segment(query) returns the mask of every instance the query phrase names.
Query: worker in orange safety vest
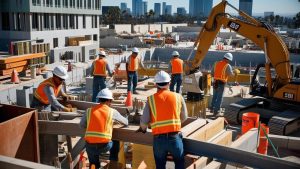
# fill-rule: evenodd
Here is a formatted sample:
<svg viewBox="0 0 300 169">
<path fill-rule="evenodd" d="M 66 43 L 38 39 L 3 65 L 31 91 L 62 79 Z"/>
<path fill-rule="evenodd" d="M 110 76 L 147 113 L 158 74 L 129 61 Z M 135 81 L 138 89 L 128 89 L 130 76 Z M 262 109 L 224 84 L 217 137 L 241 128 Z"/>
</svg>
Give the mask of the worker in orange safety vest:
<svg viewBox="0 0 300 169">
<path fill-rule="evenodd" d="M 135 132 L 140 132 L 145 133 L 149 123 L 150 123 L 152 131 L 153 136 L 153 148 L 156 168 L 160 169 L 166 167 L 167 155 L 169 153 L 172 155 L 175 163 L 175 168 L 184 168 L 184 151 L 182 139 L 182 135 L 180 131 L 182 122 L 186 120 L 187 116 L 187 112 L 186 105 L 183 98 L 180 94 L 172 92 L 168 90 L 170 81 L 170 75 L 162 70 L 155 75 L 155 81 L 157 88 L 157 93 L 154 94 L 148 97 L 143 113 L 140 120 L 140 128 Z"/>
<path fill-rule="evenodd" d="M 183 60 L 178 57 L 180 56 L 179 53 L 177 51 L 173 51 L 172 54 L 173 57 L 170 62 L 169 67 L 169 71 L 171 72 L 171 76 L 170 91 L 174 91 L 175 84 L 176 86 L 176 93 L 178 93 L 180 92 L 180 88 L 182 83 L 183 69 L 184 71 L 183 64 Z"/>
<path fill-rule="evenodd" d="M 93 77 L 93 87 L 92 102 L 97 102 L 96 99 L 97 94 L 103 89 L 106 88 L 106 83 L 107 71 L 111 77 L 113 74 L 108 63 L 106 59 L 106 53 L 103 51 L 101 51 L 100 50 L 98 59 L 96 59 L 93 63 L 91 67 L 91 73 Z"/>
<path fill-rule="evenodd" d="M 33 100 L 31 104 L 31 108 L 37 108 L 39 111 L 44 110 L 51 111 L 56 110 L 54 111 L 59 111 L 72 112 L 77 110 L 73 108 L 71 108 L 65 107 L 65 106 L 58 102 L 57 98 L 60 94 L 61 95 L 68 100 L 70 99 L 71 100 L 75 98 L 75 96 L 69 95 L 66 94 L 62 86 L 63 86 L 64 81 L 68 78 L 68 74 L 66 69 L 62 66 L 58 66 L 54 68 L 53 73 L 53 77 L 50 78 L 44 81 L 39 85 L 34 94 Z"/>
<path fill-rule="evenodd" d="M 211 110 L 215 116 L 220 116 L 220 108 L 222 104 L 223 99 L 223 95 L 226 83 L 227 83 L 229 75 L 230 76 L 234 76 L 233 69 L 232 71 L 232 66 L 228 63 L 231 62 L 233 59 L 233 55 L 230 53 L 226 53 L 221 61 L 218 61 L 215 63 L 211 73 L 214 79 L 213 84 L 213 97 L 211 102 L 211 106 L 210 108 Z"/>
<path fill-rule="evenodd" d="M 86 150 L 88 155 L 90 166 L 95 165 L 97 169 L 100 168 L 100 163 L 99 159 L 100 155 L 110 150 L 110 155 L 109 159 L 112 161 L 118 161 L 119 141 L 112 141 L 113 123 L 115 120 L 125 125 L 128 125 L 128 120 L 124 117 L 116 110 L 110 107 L 112 102 L 113 98 L 112 92 L 107 88 L 100 90 L 97 96 L 100 104 L 88 109 L 87 110 L 85 115 L 81 118 L 80 125 L 81 127 L 86 129 L 85 136 L 84 136 L 86 143 Z"/>
</svg>

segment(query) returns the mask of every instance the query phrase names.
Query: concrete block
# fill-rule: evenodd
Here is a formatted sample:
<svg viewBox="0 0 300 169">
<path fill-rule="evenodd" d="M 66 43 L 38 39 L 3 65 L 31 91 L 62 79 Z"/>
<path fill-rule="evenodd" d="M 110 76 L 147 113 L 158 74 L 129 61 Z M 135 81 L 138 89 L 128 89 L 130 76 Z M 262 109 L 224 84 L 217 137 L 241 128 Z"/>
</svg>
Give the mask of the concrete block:
<svg viewBox="0 0 300 169">
<path fill-rule="evenodd" d="M 86 93 L 88 93 L 93 90 L 93 77 L 86 77 L 86 87 L 85 85 L 86 89 Z"/>
<path fill-rule="evenodd" d="M 31 100 L 29 95 L 30 95 L 31 92 L 32 94 L 32 87 L 24 86 L 24 88 L 22 89 L 18 89 L 16 90 L 17 100 L 17 105 L 25 107 L 30 108 L 30 106 Z"/>
</svg>

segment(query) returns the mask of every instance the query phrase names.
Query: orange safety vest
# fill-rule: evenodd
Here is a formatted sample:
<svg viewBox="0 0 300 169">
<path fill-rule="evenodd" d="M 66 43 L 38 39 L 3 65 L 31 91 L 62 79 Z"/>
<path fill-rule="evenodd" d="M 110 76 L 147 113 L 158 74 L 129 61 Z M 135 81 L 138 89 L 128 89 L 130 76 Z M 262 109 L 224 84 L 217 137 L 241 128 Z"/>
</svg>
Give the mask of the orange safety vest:
<svg viewBox="0 0 300 169">
<path fill-rule="evenodd" d="M 132 55 L 130 55 L 129 60 L 128 67 L 128 71 L 137 71 L 139 62 L 139 60 L 138 56 L 134 58 Z"/>
<path fill-rule="evenodd" d="M 182 74 L 183 72 L 183 60 L 182 60 L 178 58 L 175 58 L 171 60 L 172 72 L 172 74 Z"/>
<path fill-rule="evenodd" d="M 85 135 L 85 140 L 89 143 L 107 143 L 111 140 L 112 136 L 113 126 L 113 119 L 112 121 L 113 113 L 114 109 L 110 108 L 107 104 L 101 104 L 88 109 L 87 110 L 87 127 Z"/>
<path fill-rule="evenodd" d="M 228 74 L 227 76 L 226 71 L 228 64 L 226 61 L 222 60 L 223 61 L 220 61 L 216 63 L 215 62 L 214 69 L 214 78 L 215 80 L 219 80 L 224 82 L 226 83 L 228 79 Z"/>
<path fill-rule="evenodd" d="M 95 60 L 94 64 L 94 68 L 93 75 L 96 76 L 94 75 L 99 76 L 105 76 L 106 78 L 106 67 L 107 63 L 106 59 L 102 58 L 103 59 L 99 59 Z"/>
<path fill-rule="evenodd" d="M 54 84 L 53 77 L 50 78 L 44 81 L 39 85 L 34 94 L 34 95 L 40 102 L 44 104 L 49 105 L 49 101 L 47 96 L 45 92 L 44 91 L 44 87 L 47 86 L 47 85 L 52 87 L 53 88 L 55 97 L 57 97 L 61 89 L 61 85 L 57 86 Z"/>
<path fill-rule="evenodd" d="M 148 97 L 148 103 L 150 108 L 151 116 L 151 124 L 152 134 L 155 135 L 173 132 L 176 132 L 180 131 L 181 127 L 180 113 L 181 111 L 181 97 L 179 94 L 166 90 L 159 90 L 158 92 L 153 95 Z"/>
</svg>

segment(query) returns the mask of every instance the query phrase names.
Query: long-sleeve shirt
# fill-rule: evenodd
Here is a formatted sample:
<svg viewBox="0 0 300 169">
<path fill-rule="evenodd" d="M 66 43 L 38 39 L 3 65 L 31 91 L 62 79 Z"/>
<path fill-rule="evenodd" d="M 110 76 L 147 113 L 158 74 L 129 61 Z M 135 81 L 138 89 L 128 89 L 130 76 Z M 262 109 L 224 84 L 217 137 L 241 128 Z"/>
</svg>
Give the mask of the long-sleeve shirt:
<svg viewBox="0 0 300 169">
<path fill-rule="evenodd" d="M 109 64 L 106 64 L 106 69 L 110 77 L 111 75 L 112 77 L 112 73 L 113 73 L 111 69 L 110 68 Z M 91 76 L 93 76 L 94 68 L 95 61 L 94 63 L 93 61 L 91 68 Z"/>
<path fill-rule="evenodd" d="M 151 120 L 150 112 L 150 108 L 148 103 L 147 101 L 144 109 L 143 114 L 140 119 L 140 125 L 143 130 L 146 130 Z M 187 118 L 187 109 L 186 105 L 182 96 L 181 97 L 181 104 L 182 106 L 180 114 L 180 118 L 181 122 L 184 122 Z"/>
<path fill-rule="evenodd" d="M 117 121 L 125 125 L 128 125 L 128 119 L 127 119 L 121 115 L 118 111 L 114 109 L 113 114 L 113 115 L 112 119 Z M 80 127 L 83 128 L 87 128 L 87 115 L 86 117 L 87 111 L 82 117 L 80 123 Z"/>
<path fill-rule="evenodd" d="M 45 93 L 48 99 L 50 104 L 54 109 L 58 111 L 63 110 L 64 106 L 58 102 L 57 98 L 54 93 L 54 91 L 52 87 L 48 85 L 46 85 L 43 90 L 44 90 Z M 64 90 L 62 86 L 61 89 L 59 93 L 59 95 L 61 95 L 66 92 Z"/>
<path fill-rule="evenodd" d="M 232 67 L 229 63 L 226 69 L 226 74 L 229 76 L 233 76 L 234 74 L 232 68 Z M 214 67 L 216 66 L 214 66 L 212 70 L 211 71 L 212 76 L 214 77 Z M 216 64 L 218 62 L 214 63 Z"/>
</svg>

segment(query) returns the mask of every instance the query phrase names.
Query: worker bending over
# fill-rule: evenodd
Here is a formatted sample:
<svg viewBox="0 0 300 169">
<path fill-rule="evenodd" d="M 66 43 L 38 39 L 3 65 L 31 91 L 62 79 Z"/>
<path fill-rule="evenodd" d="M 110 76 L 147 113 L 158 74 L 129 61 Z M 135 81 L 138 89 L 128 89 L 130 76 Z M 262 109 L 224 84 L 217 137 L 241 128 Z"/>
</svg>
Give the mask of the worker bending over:
<svg viewBox="0 0 300 169">
<path fill-rule="evenodd" d="M 221 61 L 218 61 L 215 63 L 211 73 L 214 79 L 213 84 L 213 96 L 210 108 L 214 115 L 218 116 L 219 114 L 220 116 L 220 108 L 222 104 L 223 99 L 223 95 L 226 83 L 227 83 L 229 75 L 230 76 L 234 76 L 233 69 L 232 71 L 232 66 L 228 63 L 231 62 L 233 59 L 233 55 L 230 53 L 226 53 Z"/>
<path fill-rule="evenodd" d="M 91 69 L 91 73 L 93 77 L 93 89 L 92 102 L 96 102 L 96 97 L 99 92 L 100 91 L 105 88 L 106 88 L 106 81 L 107 71 L 111 77 L 113 74 L 106 59 L 106 54 L 104 51 L 100 51 L 98 59 L 95 60 L 92 65 Z"/>
<path fill-rule="evenodd" d="M 64 106 L 58 102 L 57 97 L 60 95 L 67 99 L 71 99 L 75 96 L 67 95 L 65 92 L 62 86 L 63 82 L 68 78 L 68 74 L 66 69 L 62 66 L 57 66 L 56 68 L 55 66 L 53 73 L 53 77 L 49 78 L 41 83 L 40 84 L 36 90 L 34 94 L 33 100 L 31 104 L 31 108 L 35 108 L 39 110 L 39 111 L 43 110 L 52 111 L 59 111 L 72 112 L 77 110 L 73 108 L 69 108 Z"/>
<path fill-rule="evenodd" d="M 86 143 L 86 150 L 89 158 L 90 166 L 95 165 L 97 169 L 100 168 L 99 158 L 101 154 L 110 151 L 110 155 L 109 159 L 112 161 L 118 161 L 119 143 L 118 141 L 112 141 L 113 124 L 114 120 L 115 120 L 125 125 L 128 125 L 128 120 L 121 115 L 118 111 L 110 107 L 111 103 L 113 99 L 112 92 L 107 88 L 100 90 L 97 96 L 100 104 L 91 108 L 87 109 L 86 114 L 82 118 L 80 122 L 80 126 L 86 129 L 85 136 L 84 136 Z"/>
<path fill-rule="evenodd" d="M 178 93 L 180 92 L 180 88 L 182 83 L 183 70 L 183 60 L 179 58 L 179 53 L 177 51 L 173 51 L 172 55 L 173 57 L 170 62 L 169 66 L 169 70 L 171 73 L 171 79 L 170 90 L 173 91 L 174 91 L 174 87 L 176 84 L 176 93 Z"/>
<path fill-rule="evenodd" d="M 139 51 L 138 48 L 134 47 L 132 50 L 132 54 L 128 57 L 126 65 L 126 69 L 128 80 L 127 90 L 129 93 L 129 91 L 133 93 L 134 94 L 138 94 L 136 90 L 138 80 L 138 76 L 137 72 L 140 64 L 143 69 L 143 64 L 141 63 L 141 59 L 138 55 Z"/>
<path fill-rule="evenodd" d="M 182 134 L 180 133 L 181 127 L 181 123 L 186 120 L 187 116 L 187 112 L 186 105 L 183 98 L 180 94 L 175 93 L 168 90 L 169 86 L 170 78 L 169 74 L 163 71 L 159 71 L 155 76 L 154 80 L 156 84 L 157 88 L 157 93 L 148 97 L 140 122 L 140 128 L 136 131 L 145 133 L 149 123 L 151 124 L 152 134 L 154 135 L 153 140 L 153 149 L 156 166 L 157 169 L 166 169 L 166 165 L 168 151 L 172 155 L 174 160 L 176 169 L 184 169 L 184 151 L 182 139 Z"/>
</svg>

